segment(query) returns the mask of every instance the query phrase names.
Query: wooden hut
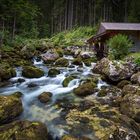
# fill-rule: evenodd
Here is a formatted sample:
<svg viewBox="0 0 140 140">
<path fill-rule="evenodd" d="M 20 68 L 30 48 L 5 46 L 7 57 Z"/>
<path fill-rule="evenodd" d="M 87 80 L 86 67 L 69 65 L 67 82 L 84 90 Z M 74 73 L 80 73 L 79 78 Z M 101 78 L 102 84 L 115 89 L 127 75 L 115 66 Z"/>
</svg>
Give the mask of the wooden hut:
<svg viewBox="0 0 140 140">
<path fill-rule="evenodd" d="M 106 41 L 110 38 L 118 34 L 124 34 L 128 36 L 133 42 L 134 45 L 132 49 L 131 50 L 131 51 L 136 52 L 140 51 L 140 23 L 114 23 L 102 22 L 100 25 L 100 27 L 98 31 L 97 35 L 94 36 L 87 40 L 87 43 L 91 45 L 89 46 L 93 46 L 95 51 L 96 51 L 97 57 L 101 58 L 107 55 L 108 51 L 108 48 L 106 44 Z"/>
</svg>

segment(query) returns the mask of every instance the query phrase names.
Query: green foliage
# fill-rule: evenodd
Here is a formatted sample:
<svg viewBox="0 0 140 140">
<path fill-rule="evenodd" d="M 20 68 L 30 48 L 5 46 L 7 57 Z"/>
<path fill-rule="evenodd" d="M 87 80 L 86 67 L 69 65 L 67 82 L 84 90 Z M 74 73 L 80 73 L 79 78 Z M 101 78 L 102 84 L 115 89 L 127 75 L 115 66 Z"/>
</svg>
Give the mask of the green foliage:
<svg viewBox="0 0 140 140">
<path fill-rule="evenodd" d="M 140 66 L 140 57 L 135 59 L 135 63 L 139 66 Z"/>
<path fill-rule="evenodd" d="M 110 56 L 111 56 L 115 59 L 121 59 L 125 57 L 127 54 L 128 56 L 129 51 L 129 47 L 130 48 L 132 47 L 132 43 L 128 38 L 126 35 L 119 34 L 110 39 L 109 40 L 107 43 L 109 47 L 110 51 Z"/>
<path fill-rule="evenodd" d="M 60 46 L 58 45 L 70 46 L 75 45 L 80 46 L 84 45 L 84 41 L 88 38 L 96 33 L 96 28 L 94 27 L 95 28 L 88 26 L 84 26 L 86 27 L 81 27 L 75 28 L 71 30 L 66 30 L 68 31 L 61 32 L 55 35 L 51 38 L 51 41 L 55 44 L 53 45 Z"/>
</svg>

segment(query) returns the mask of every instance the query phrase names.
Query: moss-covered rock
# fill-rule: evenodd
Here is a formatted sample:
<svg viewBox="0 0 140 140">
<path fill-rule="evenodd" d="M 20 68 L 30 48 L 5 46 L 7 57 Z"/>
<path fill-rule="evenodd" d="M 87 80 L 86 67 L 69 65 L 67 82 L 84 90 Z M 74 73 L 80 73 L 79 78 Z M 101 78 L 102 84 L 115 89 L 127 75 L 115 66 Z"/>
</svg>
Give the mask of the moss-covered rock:
<svg viewBox="0 0 140 140">
<path fill-rule="evenodd" d="M 67 87 L 70 82 L 71 81 L 75 79 L 75 77 L 73 76 L 69 76 L 65 78 L 62 84 L 64 86 L 62 87 Z"/>
<path fill-rule="evenodd" d="M 11 68 L 10 66 L 5 64 L 6 65 L 0 64 L 0 77 L 1 81 L 8 80 L 11 78 L 16 76 L 16 72 L 15 69 Z"/>
<path fill-rule="evenodd" d="M 72 64 L 82 66 L 83 65 L 82 60 L 82 59 L 78 57 L 79 58 L 75 58 L 72 62 Z"/>
<path fill-rule="evenodd" d="M 43 76 L 44 74 L 43 70 L 40 69 L 36 67 L 32 66 L 26 66 L 24 67 L 23 68 L 22 75 L 27 78 L 39 78 Z"/>
<path fill-rule="evenodd" d="M 62 140 L 78 140 L 80 139 L 75 138 L 72 136 L 68 135 L 64 135 L 61 139 Z"/>
<path fill-rule="evenodd" d="M 131 84 L 131 82 L 127 80 L 123 80 L 117 84 L 117 87 L 121 89 L 126 85 Z"/>
<path fill-rule="evenodd" d="M 0 139 L 3 140 L 48 140 L 48 134 L 47 129 L 44 124 L 43 124 L 39 122 L 20 121 L 14 121 L 16 122 L 12 122 L 12 123 L 1 126 L 0 127 Z"/>
<path fill-rule="evenodd" d="M 131 80 L 132 83 L 140 85 L 140 72 L 135 73 L 137 74 L 132 75 Z"/>
<path fill-rule="evenodd" d="M 124 96 L 120 105 L 120 109 L 121 113 L 126 115 L 130 117 L 131 118 L 133 118 L 136 122 L 140 123 L 140 90 L 139 90 L 135 93 L 137 94 L 128 94 Z"/>
<path fill-rule="evenodd" d="M 19 93 L 15 93 L 12 95 L 7 96 L 1 95 L 0 98 L 0 123 L 5 123 L 9 122 L 17 117 L 21 114 L 23 110 L 21 98 L 20 100 L 19 96 L 20 97 Z"/>
<path fill-rule="evenodd" d="M 48 92 L 44 92 L 38 96 L 38 100 L 39 99 L 41 103 L 46 103 L 50 101 L 52 96 L 52 93 Z"/>
<path fill-rule="evenodd" d="M 94 93 L 94 88 L 95 90 L 96 85 L 97 84 L 93 83 L 88 82 L 90 83 L 85 83 L 81 85 L 77 88 L 74 89 L 74 94 L 78 96 L 85 96 L 90 95 Z"/>
<path fill-rule="evenodd" d="M 56 77 L 59 73 L 60 75 L 60 70 L 53 68 L 51 69 L 49 69 L 48 74 L 49 77 Z"/>
<path fill-rule="evenodd" d="M 56 66 L 65 67 L 67 67 L 69 65 L 69 61 L 67 59 L 63 58 L 60 58 L 56 60 L 55 63 Z"/>
</svg>

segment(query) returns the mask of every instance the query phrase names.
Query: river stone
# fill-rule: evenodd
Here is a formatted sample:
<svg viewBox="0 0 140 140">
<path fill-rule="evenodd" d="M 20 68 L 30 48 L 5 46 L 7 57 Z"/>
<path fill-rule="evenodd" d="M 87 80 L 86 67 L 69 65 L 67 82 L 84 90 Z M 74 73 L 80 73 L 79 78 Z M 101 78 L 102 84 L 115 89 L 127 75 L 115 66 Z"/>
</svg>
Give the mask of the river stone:
<svg viewBox="0 0 140 140">
<path fill-rule="evenodd" d="M 70 82 L 70 81 L 74 80 L 75 77 L 73 76 L 69 76 L 65 78 L 62 84 L 64 86 L 62 87 L 67 87 Z"/>
<path fill-rule="evenodd" d="M 8 67 L 10 66 L 0 65 L 0 81 L 10 80 L 9 79 L 16 76 L 16 72 L 15 69 Z"/>
<path fill-rule="evenodd" d="M 72 64 L 82 66 L 83 65 L 82 60 L 81 58 L 75 58 L 72 62 Z"/>
<path fill-rule="evenodd" d="M 95 90 L 96 84 L 94 83 L 85 83 L 79 86 L 79 87 L 74 89 L 74 94 L 78 96 L 85 96 L 90 95 L 94 93 L 94 88 Z"/>
<path fill-rule="evenodd" d="M 60 58 L 56 60 L 55 63 L 56 66 L 65 67 L 66 67 L 70 64 L 69 63 L 68 59 L 64 58 Z"/>
<path fill-rule="evenodd" d="M 23 67 L 22 75 L 27 78 L 39 78 L 43 76 L 44 76 L 44 74 L 43 70 L 42 70 L 39 68 L 32 66 L 27 66 Z"/>
<path fill-rule="evenodd" d="M 75 138 L 72 136 L 68 135 L 64 135 L 61 139 L 62 140 L 78 140 L 80 139 Z"/>
<path fill-rule="evenodd" d="M 0 126 L 0 140 L 48 140 L 48 134 L 47 129 L 44 124 L 43 124 L 39 122 L 22 121 L 16 121 L 9 124 L 6 124 L 2 126 Z"/>
<path fill-rule="evenodd" d="M 131 80 L 132 83 L 140 85 L 140 72 L 136 72 L 138 73 L 132 75 Z"/>
<path fill-rule="evenodd" d="M 106 80 L 110 80 L 109 81 L 117 83 L 122 80 L 125 80 L 131 77 L 135 71 L 135 65 L 131 63 L 127 62 L 122 62 L 112 61 L 107 58 L 103 58 L 102 60 L 98 61 L 93 69 L 94 74 L 95 73 L 98 73 L 104 75 L 106 78 Z"/>
<path fill-rule="evenodd" d="M 48 74 L 49 77 L 56 77 L 59 73 L 60 75 L 60 70 L 53 68 L 51 69 L 49 69 Z"/>
<path fill-rule="evenodd" d="M 0 123 L 6 123 L 11 121 L 17 117 L 21 114 L 23 110 L 22 103 L 21 99 L 18 97 L 20 97 L 19 93 L 15 93 L 12 95 L 7 96 L 1 95 L 0 98 Z"/>
<path fill-rule="evenodd" d="M 132 94 L 132 95 L 136 94 L 138 89 L 139 89 L 139 86 L 129 84 L 129 85 L 124 86 L 122 92 L 123 96 L 127 94 Z"/>
<path fill-rule="evenodd" d="M 126 85 L 131 84 L 131 82 L 127 80 L 123 80 L 117 84 L 117 87 L 121 89 Z"/>
<path fill-rule="evenodd" d="M 52 96 L 52 93 L 48 92 L 44 92 L 38 96 L 38 100 L 39 99 L 41 103 L 45 103 L 49 102 Z"/>
<path fill-rule="evenodd" d="M 44 63 L 49 64 L 53 63 L 59 58 L 59 54 L 56 52 L 52 50 L 48 50 L 46 53 L 41 55 L 41 57 L 44 62 Z"/>
<path fill-rule="evenodd" d="M 137 122 L 140 123 L 140 90 L 139 90 L 134 94 L 128 94 L 124 96 L 122 100 L 120 105 L 120 109 L 121 113 L 126 115 L 133 119 Z"/>
</svg>

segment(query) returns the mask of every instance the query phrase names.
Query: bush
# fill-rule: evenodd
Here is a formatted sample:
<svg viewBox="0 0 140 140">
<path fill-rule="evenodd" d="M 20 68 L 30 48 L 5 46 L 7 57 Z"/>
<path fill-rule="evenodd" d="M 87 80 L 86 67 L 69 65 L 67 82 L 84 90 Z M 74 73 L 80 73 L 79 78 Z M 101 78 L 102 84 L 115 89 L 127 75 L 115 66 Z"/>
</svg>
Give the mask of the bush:
<svg viewBox="0 0 140 140">
<path fill-rule="evenodd" d="M 110 49 L 110 56 L 113 56 L 114 59 L 121 59 L 125 57 L 127 54 L 128 56 L 129 50 L 132 46 L 132 41 L 130 41 L 126 35 L 119 34 L 110 39 L 109 40 L 107 43 Z"/>
<path fill-rule="evenodd" d="M 135 63 L 139 66 L 140 66 L 140 57 L 135 59 Z"/>
</svg>

